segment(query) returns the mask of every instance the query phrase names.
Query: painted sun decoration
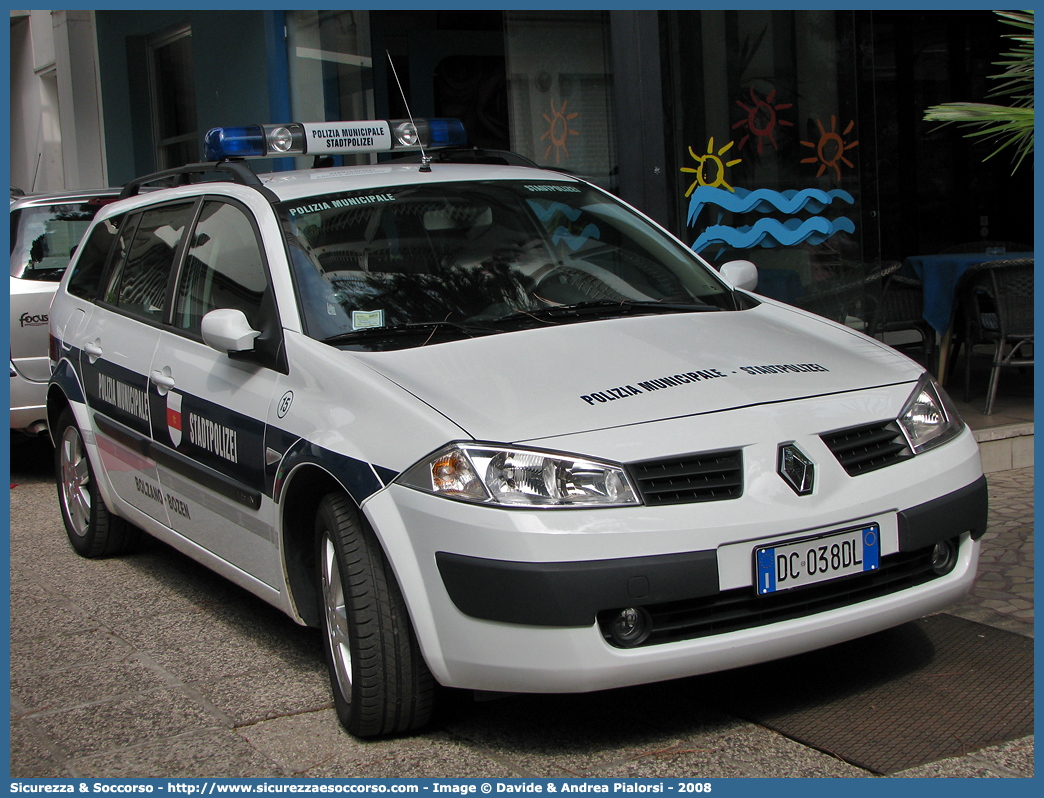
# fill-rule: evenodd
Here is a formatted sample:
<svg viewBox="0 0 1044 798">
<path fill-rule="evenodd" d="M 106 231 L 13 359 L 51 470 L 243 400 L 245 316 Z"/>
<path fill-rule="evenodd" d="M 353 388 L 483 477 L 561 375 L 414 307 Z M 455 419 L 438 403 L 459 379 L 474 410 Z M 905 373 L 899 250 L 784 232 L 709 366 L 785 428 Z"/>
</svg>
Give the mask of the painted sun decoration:
<svg viewBox="0 0 1044 798">
<path fill-rule="evenodd" d="M 570 158 L 567 146 L 567 139 L 569 135 L 580 136 L 579 131 L 571 128 L 569 122 L 579 116 L 578 112 L 566 114 L 567 100 L 563 100 L 561 109 L 555 110 L 553 97 L 551 103 L 551 114 L 550 118 L 546 113 L 542 114 L 549 126 L 547 131 L 541 137 L 541 141 L 551 139 L 544 155 L 544 160 L 548 162 L 553 147 L 555 154 L 555 164 L 560 163 L 562 152 L 566 159 Z"/>
<path fill-rule="evenodd" d="M 758 97 L 755 91 L 751 86 L 750 95 L 752 104 L 748 106 L 741 99 L 735 102 L 747 113 L 747 117 L 732 125 L 733 129 L 746 127 L 747 131 L 739 142 L 740 151 L 752 135 L 757 137 L 757 154 L 762 154 L 765 140 L 769 141 L 774 149 L 779 149 L 775 137 L 775 129 L 777 125 L 782 126 L 793 127 L 793 123 L 778 117 L 778 112 L 792 107 L 793 103 L 784 103 L 772 104 L 777 90 L 772 89 L 764 99 Z"/>
<path fill-rule="evenodd" d="M 681 172 L 696 174 L 696 179 L 685 192 L 685 196 L 689 197 L 698 185 L 716 188 L 723 187 L 732 193 L 735 189 L 726 182 L 724 169 L 741 163 L 742 159 L 735 159 L 724 163 L 721 157 L 735 144 L 731 140 L 715 154 L 714 149 L 714 138 L 710 137 L 706 155 L 702 156 L 696 155 L 691 146 L 687 148 L 689 153 L 698 163 L 698 168 L 682 167 Z M 712 163 L 714 180 L 707 180 L 707 165 Z"/>
<path fill-rule="evenodd" d="M 845 157 L 844 153 L 858 145 L 858 141 L 846 142 L 844 137 L 848 136 L 854 126 L 854 120 L 850 121 L 841 134 L 836 133 L 837 123 L 837 116 L 831 116 L 831 127 L 828 133 L 824 128 L 822 122 L 816 119 L 821 135 L 818 143 L 813 142 L 801 141 L 802 145 L 811 148 L 815 148 L 817 153 L 815 157 L 801 159 L 801 163 L 814 163 L 819 162 L 820 166 L 816 176 L 821 177 L 829 166 L 835 169 L 837 179 L 841 181 L 841 173 L 839 162 L 842 162 L 850 168 L 854 168 L 854 164 Z"/>
</svg>

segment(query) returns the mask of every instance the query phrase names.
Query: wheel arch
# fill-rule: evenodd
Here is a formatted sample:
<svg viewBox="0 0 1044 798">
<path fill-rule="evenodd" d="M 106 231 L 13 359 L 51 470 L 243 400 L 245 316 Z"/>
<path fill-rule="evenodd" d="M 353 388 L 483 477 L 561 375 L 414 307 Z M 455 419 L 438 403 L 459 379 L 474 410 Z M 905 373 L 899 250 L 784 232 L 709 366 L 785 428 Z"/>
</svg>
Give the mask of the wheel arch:
<svg viewBox="0 0 1044 798">
<path fill-rule="evenodd" d="M 71 407 L 71 403 L 63 390 L 52 383 L 48 388 L 46 399 L 46 406 L 45 410 L 49 436 L 53 445 L 57 447 L 57 442 L 55 439 L 55 432 L 58 421 L 65 409 Z"/>
<path fill-rule="evenodd" d="M 313 463 L 305 463 L 296 467 L 287 477 L 282 490 L 281 513 L 281 544 L 283 565 L 290 601 L 301 621 L 312 627 L 319 627 L 320 618 L 315 586 L 315 519 L 321 499 L 330 492 L 341 491 L 355 503 L 345 486 L 328 471 Z"/>
<path fill-rule="evenodd" d="M 58 364 L 52 375 L 51 381 L 47 389 L 45 401 L 45 412 L 49 435 L 53 444 L 57 444 L 54 438 L 56 425 L 61 414 L 66 408 L 73 408 L 74 415 L 78 415 L 72 406 L 73 402 L 85 403 L 84 393 L 74 369 L 68 359 L 63 358 Z"/>
</svg>

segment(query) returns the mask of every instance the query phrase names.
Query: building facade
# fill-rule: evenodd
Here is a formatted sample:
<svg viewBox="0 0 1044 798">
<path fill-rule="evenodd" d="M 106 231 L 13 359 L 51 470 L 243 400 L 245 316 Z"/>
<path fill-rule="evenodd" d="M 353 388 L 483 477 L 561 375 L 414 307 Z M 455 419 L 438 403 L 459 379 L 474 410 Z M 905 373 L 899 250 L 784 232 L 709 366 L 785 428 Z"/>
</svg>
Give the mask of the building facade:
<svg viewBox="0 0 1044 798">
<path fill-rule="evenodd" d="M 760 266 L 763 292 L 791 302 L 864 272 L 875 264 L 982 239 L 1033 242 L 1032 164 L 1014 173 L 1006 155 L 983 162 L 989 147 L 970 143 L 957 129 L 924 123 L 923 110 L 940 102 L 984 99 L 1010 29 L 989 11 L 720 10 L 716 11 L 241 11 L 12 12 L 11 182 L 27 191 L 114 183 L 201 158 L 203 133 L 213 126 L 276 122 L 448 116 L 462 118 L 473 146 L 516 151 L 545 166 L 572 171 L 622 196 L 675 233 L 713 264 L 744 256 Z M 286 159 L 269 164 L 276 171 L 294 165 Z"/>
</svg>

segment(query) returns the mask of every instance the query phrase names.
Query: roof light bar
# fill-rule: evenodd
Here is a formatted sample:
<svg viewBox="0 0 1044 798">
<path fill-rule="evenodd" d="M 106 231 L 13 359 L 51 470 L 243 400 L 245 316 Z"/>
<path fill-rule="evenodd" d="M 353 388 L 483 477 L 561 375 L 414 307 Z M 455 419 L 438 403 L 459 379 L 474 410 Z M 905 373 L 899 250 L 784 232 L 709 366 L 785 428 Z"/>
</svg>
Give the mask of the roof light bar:
<svg viewBox="0 0 1044 798">
<path fill-rule="evenodd" d="M 467 137 L 461 120 L 445 118 L 402 120 L 341 121 L 318 123 L 294 123 L 215 128 L 207 132 L 204 141 L 205 160 L 210 161 L 230 159 L 396 151 L 457 146 L 466 146 Z"/>
</svg>

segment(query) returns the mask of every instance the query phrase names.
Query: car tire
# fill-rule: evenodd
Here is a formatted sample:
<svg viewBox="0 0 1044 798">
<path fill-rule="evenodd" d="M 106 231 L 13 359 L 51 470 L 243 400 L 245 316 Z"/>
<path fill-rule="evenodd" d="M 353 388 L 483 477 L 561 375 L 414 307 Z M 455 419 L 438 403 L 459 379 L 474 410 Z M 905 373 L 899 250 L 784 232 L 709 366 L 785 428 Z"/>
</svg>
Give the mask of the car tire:
<svg viewBox="0 0 1044 798">
<path fill-rule="evenodd" d="M 96 477 L 81 435 L 72 412 L 67 408 L 60 416 L 57 429 L 55 455 L 55 469 L 59 502 L 68 538 L 74 550 L 83 557 L 92 558 L 122 554 L 137 544 L 141 533 L 139 529 L 111 513 L 106 507 L 97 487 Z"/>
<path fill-rule="evenodd" d="M 423 660 L 402 594 L 376 537 L 347 495 L 339 492 L 326 495 L 319 504 L 315 524 L 317 587 L 324 646 L 338 718 L 346 730 L 357 737 L 365 737 L 399 733 L 422 728 L 432 716 L 435 681 Z"/>
</svg>

